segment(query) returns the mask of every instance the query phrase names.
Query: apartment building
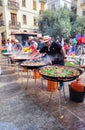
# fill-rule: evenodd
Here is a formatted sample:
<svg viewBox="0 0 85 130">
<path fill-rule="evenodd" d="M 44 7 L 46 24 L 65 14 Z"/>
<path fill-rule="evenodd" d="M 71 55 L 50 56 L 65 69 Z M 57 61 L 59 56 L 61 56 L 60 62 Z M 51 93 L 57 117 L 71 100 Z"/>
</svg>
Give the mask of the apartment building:
<svg viewBox="0 0 85 130">
<path fill-rule="evenodd" d="M 72 0 L 47 0 L 47 8 L 50 9 L 55 9 L 56 10 L 60 8 L 65 6 L 69 9 L 71 9 L 71 6 Z"/>
<path fill-rule="evenodd" d="M 38 32 L 38 20 L 37 22 L 39 14 L 43 13 L 43 12 L 45 9 L 46 0 L 0 0 L 0 41 L 3 41 L 11 37 L 11 33 L 16 31 L 17 33 L 17 31 L 26 32 L 26 31 L 29 32 Z"/>
<path fill-rule="evenodd" d="M 85 0 L 77 0 L 77 15 L 81 17 L 81 16 L 85 16 Z"/>
</svg>

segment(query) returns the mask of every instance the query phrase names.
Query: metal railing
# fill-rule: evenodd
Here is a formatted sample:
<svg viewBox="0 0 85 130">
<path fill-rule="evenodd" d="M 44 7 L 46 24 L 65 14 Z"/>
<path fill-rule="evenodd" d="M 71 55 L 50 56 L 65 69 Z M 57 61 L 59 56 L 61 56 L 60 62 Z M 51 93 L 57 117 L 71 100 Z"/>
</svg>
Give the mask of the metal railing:
<svg viewBox="0 0 85 130">
<path fill-rule="evenodd" d="M 17 22 L 15 22 L 11 20 L 10 19 L 9 24 L 10 28 L 20 28 L 21 25 L 20 22 L 15 21 Z"/>
<path fill-rule="evenodd" d="M 19 2 L 15 2 L 14 0 L 8 0 L 8 7 L 11 9 L 19 9 Z"/>
</svg>

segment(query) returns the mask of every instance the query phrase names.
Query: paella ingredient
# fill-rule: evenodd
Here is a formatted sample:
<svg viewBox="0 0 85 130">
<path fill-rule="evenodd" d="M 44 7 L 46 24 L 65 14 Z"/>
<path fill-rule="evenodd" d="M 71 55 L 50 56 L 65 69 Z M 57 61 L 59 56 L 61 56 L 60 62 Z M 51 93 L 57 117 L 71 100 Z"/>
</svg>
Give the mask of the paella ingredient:
<svg viewBox="0 0 85 130">
<path fill-rule="evenodd" d="M 66 61 L 65 64 L 65 66 L 72 66 L 76 67 L 79 63 L 78 62 L 74 62 Z"/>
<path fill-rule="evenodd" d="M 45 66 L 42 70 L 41 68 L 41 74 L 42 74 L 55 77 L 70 77 L 79 75 L 79 71 L 75 70 L 77 69 L 67 67 L 65 66 L 61 67 L 63 66 L 50 66 L 46 67 Z"/>
<path fill-rule="evenodd" d="M 60 69 L 53 68 L 49 70 L 44 70 L 44 73 L 45 71 L 48 75 L 59 76 L 65 77 L 66 76 L 72 74 L 72 71 L 71 70 L 63 69 L 58 68 Z"/>
</svg>

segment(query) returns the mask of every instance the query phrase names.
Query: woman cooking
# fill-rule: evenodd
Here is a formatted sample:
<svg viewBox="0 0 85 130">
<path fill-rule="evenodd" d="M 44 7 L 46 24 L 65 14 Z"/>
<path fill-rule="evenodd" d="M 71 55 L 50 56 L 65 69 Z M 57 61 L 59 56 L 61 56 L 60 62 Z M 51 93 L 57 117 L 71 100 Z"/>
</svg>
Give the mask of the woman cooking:
<svg viewBox="0 0 85 130">
<path fill-rule="evenodd" d="M 44 53 L 48 54 L 50 58 L 53 65 L 55 64 L 60 65 L 64 65 L 64 63 L 66 59 L 66 54 L 64 48 L 59 44 L 55 42 L 51 42 L 51 37 L 48 35 L 43 37 L 45 38 L 43 39 L 45 44 L 45 46 L 40 49 L 40 53 Z M 60 85 L 58 89 L 62 89 L 63 85 L 63 82 L 60 82 Z"/>
</svg>

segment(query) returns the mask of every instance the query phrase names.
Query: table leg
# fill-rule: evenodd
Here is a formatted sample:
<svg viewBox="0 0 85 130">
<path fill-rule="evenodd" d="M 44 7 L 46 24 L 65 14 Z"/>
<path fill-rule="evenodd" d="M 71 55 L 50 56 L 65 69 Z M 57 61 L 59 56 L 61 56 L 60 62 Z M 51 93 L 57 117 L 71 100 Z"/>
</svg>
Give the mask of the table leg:
<svg viewBox="0 0 85 130">
<path fill-rule="evenodd" d="M 23 72 L 21 68 L 21 84 L 23 84 Z"/>
<path fill-rule="evenodd" d="M 49 102 L 50 103 L 53 92 L 51 92 L 49 99 L 48 104 L 49 106 Z"/>
<path fill-rule="evenodd" d="M 28 68 L 27 70 L 27 83 L 25 89 L 27 89 L 28 85 L 29 78 L 28 75 Z"/>
<path fill-rule="evenodd" d="M 63 117 L 61 110 L 61 90 L 59 90 L 59 118 L 62 119 Z"/>
</svg>

